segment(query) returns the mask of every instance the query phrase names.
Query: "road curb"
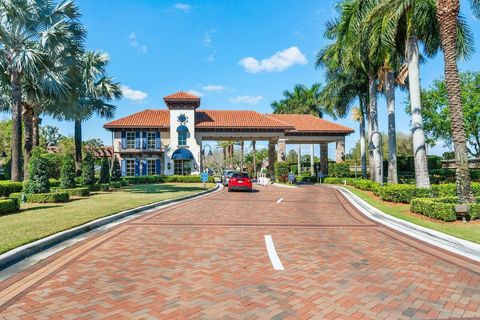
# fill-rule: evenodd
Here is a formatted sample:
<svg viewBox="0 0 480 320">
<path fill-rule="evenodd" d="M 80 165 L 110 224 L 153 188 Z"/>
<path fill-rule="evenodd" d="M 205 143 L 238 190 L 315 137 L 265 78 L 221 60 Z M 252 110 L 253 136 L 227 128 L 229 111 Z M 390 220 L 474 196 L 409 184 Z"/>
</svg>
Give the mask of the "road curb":
<svg viewBox="0 0 480 320">
<path fill-rule="evenodd" d="M 116 221 L 126 217 L 140 212 L 174 203 L 178 203 L 202 196 L 211 193 L 221 190 L 220 184 L 217 183 L 214 188 L 190 195 L 179 197 L 158 202 L 123 211 L 112 215 L 94 220 L 73 228 L 59 232 L 36 241 L 18 247 L 0 255 L 0 271 L 22 260 L 47 249 L 62 242 L 70 239 L 92 230 Z"/>
<path fill-rule="evenodd" d="M 480 245 L 470 241 L 461 239 L 444 233 L 423 227 L 387 214 L 371 205 L 344 187 L 330 185 L 329 187 L 335 188 L 340 191 L 349 201 L 353 205 L 366 216 L 371 219 L 395 230 L 437 247 L 462 256 L 478 262 L 480 262 Z"/>
<path fill-rule="evenodd" d="M 274 186 L 284 188 L 298 188 L 298 186 L 294 185 L 289 186 L 289 185 L 282 184 L 278 183 L 273 183 L 272 186 Z"/>
</svg>

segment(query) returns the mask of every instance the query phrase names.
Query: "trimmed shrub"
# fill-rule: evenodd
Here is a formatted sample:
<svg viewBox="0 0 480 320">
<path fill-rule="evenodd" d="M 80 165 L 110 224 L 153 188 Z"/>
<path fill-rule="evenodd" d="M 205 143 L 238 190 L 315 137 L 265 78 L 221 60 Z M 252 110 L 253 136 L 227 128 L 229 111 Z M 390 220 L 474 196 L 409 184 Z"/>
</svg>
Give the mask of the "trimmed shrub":
<svg viewBox="0 0 480 320">
<path fill-rule="evenodd" d="M 60 184 L 60 188 L 64 189 L 68 189 L 75 188 L 76 184 L 75 180 L 76 174 L 75 166 L 74 164 L 73 157 L 70 155 L 66 155 L 63 160 L 62 162 Z"/>
<path fill-rule="evenodd" d="M 343 177 L 350 177 L 350 167 L 348 163 L 332 163 L 334 164 L 329 164 L 328 173 L 329 176 L 334 177 L 342 178 Z"/>
<path fill-rule="evenodd" d="M 11 213 L 19 211 L 20 207 L 20 204 L 18 199 L 16 198 L 9 198 L 5 199 L 0 199 L 0 215 L 10 214 Z"/>
<path fill-rule="evenodd" d="M 70 195 L 68 196 L 73 196 L 86 197 L 90 195 L 90 189 L 87 187 L 80 187 L 82 188 L 63 189 L 57 189 L 56 192 L 66 192 Z"/>
<path fill-rule="evenodd" d="M 275 176 L 278 182 L 287 182 L 288 180 L 288 176 L 290 168 L 290 166 L 288 162 L 280 161 L 282 162 L 277 162 L 274 164 L 275 172 Z"/>
<path fill-rule="evenodd" d="M 375 193 L 378 193 L 381 186 L 376 182 L 371 180 L 361 179 L 357 179 L 359 180 L 354 180 L 352 183 L 353 186 L 361 190 L 367 191 L 371 191 Z"/>
<path fill-rule="evenodd" d="M 99 184 L 100 188 L 100 191 L 109 191 L 110 189 L 110 184 L 106 183 L 102 184 Z"/>
<path fill-rule="evenodd" d="M 29 180 L 24 182 L 24 191 L 27 193 L 46 193 L 50 191 L 49 174 L 49 161 L 41 155 L 35 155 L 30 159 L 29 164 Z"/>
<path fill-rule="evenodd" d="M 414 198 L 426 198 L 431 197 L 432 191 L 428 189 L 416 188 L 415 185 L 397 184 L 392 184 L 390 185 L 386 185 L 378 189 L 378 193 L 381 199 L 385 201 L 393 202 L 398 203 L 409 203 Z"/>
<path fill-rule="evenodd" d="M 113 181 L 111 182 L 110 183 L 110 187 L 113 188 L 118 189 L 122 187 L 120 186 L 122 186 L 120 181 Z"/>
<path fill-rule="evenodd" d="M 110 174 L 109 161 L 107 157 L 103 157 L 101 163 L 100 176 L 98 182 L 101 184 L 108 184 L 110 181 Z"/>
<path fill-rule="evenodd" d="M 22 182 L 2 181 L 0 181 L 0 197 L 7 197 L 12 193 L 20 192 L 23 190 L 23 186 Z"/>
<path fill-rule="evenodd" d="M 54 192 L 52 193 L 30 194 L 25 194 L 25 198 L 26 202 L 31 203 L 54 203 L 67 202 L 69 199 L 69 194 L 66 192 Z M 9 198 L 14 198 L 20 200 L 18 201 L 22 201 L 22 197 L 23 193 L 12 193 Z"/>
<path fill-rule="evenodd" d="M 61 183 L 59 182 L 61 181 L 53 178 L 51 178 L 49 179 L 50 187 L 53 188 L 59 188 Z"/>
<path fill-rule="evenodd" d="M 93 185 L 87 186 L 90 192 L 96 192 L 100 191 L 100 186 L 99 184 L 95 184 Z"/>
<path fill-rule="evenodd" d="M 95 176 L 95 165 L 93 156 L 89 153 L 87 153 L 84 158 L 82 164 L 82 175 L 83 185 L 88 186 L 95 184 L 96 181 Z"/>
<path fill-rule="evenodd" d="M 453 203 L 447 203 L 436 201 L 430 198 L 417 198 L 411 200 L 410 206 L 410 210 L 415 213 L 421 214 L 432 218 L 441 220 L 446 221 L 456 221 L 455 204 Z"/>
<path fill-rule="evenodd" d="M 119 160 L 118 160 L 117 156 L 115 156 L 112 167 L 112 171 L 111 180 L 114 181 L 120 181 L 122 178 L 122 174 Z"/>
</svg>

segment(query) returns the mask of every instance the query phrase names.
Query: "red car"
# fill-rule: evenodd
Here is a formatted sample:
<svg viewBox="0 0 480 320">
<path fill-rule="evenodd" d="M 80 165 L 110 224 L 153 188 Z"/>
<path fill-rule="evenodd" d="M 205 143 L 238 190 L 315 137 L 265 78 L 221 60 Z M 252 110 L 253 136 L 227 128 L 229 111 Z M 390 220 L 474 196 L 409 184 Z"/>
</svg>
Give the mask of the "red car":
<svg viewBox="0 0 480 320">
<path fill-rule="evenodd" d="M 235 172 L 237 173 L 233 173 L 228 183 L 228 189 L 229 193 L 230 191 L 239 190 L 252 191 L 252 181 L 249 177 L 247 173 L 241 173 Z"/>
</svg>

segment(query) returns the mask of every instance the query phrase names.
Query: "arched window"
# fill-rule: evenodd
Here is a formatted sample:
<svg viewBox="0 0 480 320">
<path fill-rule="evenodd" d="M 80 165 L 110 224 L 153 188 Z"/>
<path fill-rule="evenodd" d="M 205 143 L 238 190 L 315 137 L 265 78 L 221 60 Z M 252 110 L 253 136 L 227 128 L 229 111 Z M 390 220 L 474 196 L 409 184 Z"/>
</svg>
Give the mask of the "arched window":
<svg viewBox="0 0 480 320">
<path fill-rule="evenodd" d="M 183 146 L 187 145 L 187 140 L 189 133 L 188 129 L 185 125 L 181 125 L 177 128 L 178 138 L 178 144 L 179 146 Z"/>
</svg>

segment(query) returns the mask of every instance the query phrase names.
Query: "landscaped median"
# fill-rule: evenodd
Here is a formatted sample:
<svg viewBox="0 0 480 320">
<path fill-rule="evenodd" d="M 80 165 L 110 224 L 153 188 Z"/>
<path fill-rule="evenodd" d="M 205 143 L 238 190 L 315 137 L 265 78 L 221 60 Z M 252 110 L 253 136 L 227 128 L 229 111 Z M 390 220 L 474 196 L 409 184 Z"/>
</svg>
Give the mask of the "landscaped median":
<svg viewBox="0 0 480 320">
<path fill-rule="evenodd" d="M 476 199 L 478 203 L 469 204 L 470 209 L 469 216 L 470 222 L 466 223 L 459 222 L 455 210 L 455 205 L 457 202 L 455 195 L 455 184 L 432 185 L 430 190 L 416 188 L 414 185 L 388 185 L 382 186 L 370 180 L 346 178 L 326 178 L 324 182 L 332 184 L 342 185 L 359 197 L 371 205 L 385 213 L 409 222 L 467 240 L 480 244 L 480 197 Z M 477 196 L 480 196 L 480 183 L 473 183 L 472 187 Z"/>
<path fill-rule="evenodd" d="M 205 190 L 201 183 L 163 183 L 161 184 L 146 184 L 132 185 L 108 192 L 96 192 L 87 197 L 76 197 L 65 203 L 23 203 L 19 213 L 0 216 L 0 254 L 20 246 L 48 236 L 83 224 L 91 221 L 133 208 L 165 200 L 196 194 Z M 18 202 L 16 198 L 0 200 L 0 209 L 3 202 L 9 203 L 4 206 L 14 206 Z M 207 183 L 207 190 L 216 186 L 212 183 Z"/>
</svg>

